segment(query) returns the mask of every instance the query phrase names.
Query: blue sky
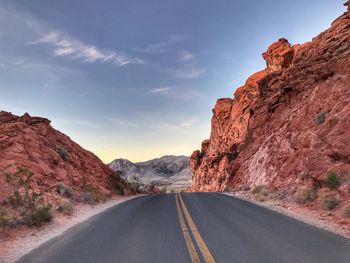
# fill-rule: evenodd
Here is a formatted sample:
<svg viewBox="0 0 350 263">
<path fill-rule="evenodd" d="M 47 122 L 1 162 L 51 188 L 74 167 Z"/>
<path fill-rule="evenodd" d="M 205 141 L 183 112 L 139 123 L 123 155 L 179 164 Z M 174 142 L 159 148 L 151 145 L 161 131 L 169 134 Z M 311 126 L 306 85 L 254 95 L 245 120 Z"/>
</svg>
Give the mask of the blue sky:
<svg viewBox="0 0 350 263">
<path fill-rule="evenodd" d="M 189 154 L 199 147 L 202 140 L 209 137 L 211 111 L 218 97 L 231 97 L 235 89 L 243 84 L 248 76 L 266 66 L 261 55 L 271 43 L 282 37 L 288 38 L 291 43 L 303 43 L 329 27 L 331 22 L 345 11 L 341 0 L 297 0 L 293 1 L 261 0 L 210 1 L 196 0 L 103 0 L 97 1 L 75 0 L 66 1 L 22 0 L 0 1 L 0 109 L 19 114 L 28 113 L 49 118 L 55 128 L 65 133 L 85 148 L 95 153 L 105 162 L 122 157 L 136 162 L 168 154 Z"/>
</svg>

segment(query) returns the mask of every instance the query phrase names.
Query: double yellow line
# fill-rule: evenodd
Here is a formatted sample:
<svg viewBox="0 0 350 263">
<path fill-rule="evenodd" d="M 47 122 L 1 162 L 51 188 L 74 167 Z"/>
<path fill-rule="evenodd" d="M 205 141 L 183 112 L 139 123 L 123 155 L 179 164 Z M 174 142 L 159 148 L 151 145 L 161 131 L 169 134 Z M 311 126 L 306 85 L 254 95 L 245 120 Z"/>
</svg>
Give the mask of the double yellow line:
<svg viewBox="0 0 350 263">
<path fill-rule="evenodd" d="M 215 260 L 209 250 L 197 229 L 193 221 L 183 200 L 180 194 L 175 195 L 177 210 L 182 230 L 185 240 L 192 262 L 193 263 L 199 263 L 201 262 L 194 245 L 190 236 L 189 232 L 191 232 L 197 244 L 204 259 L 206 263 L 215 263 Z M 183 214 L 185 217 L 189 226 L 189 229 L 187 228 Z"/>
</svg>

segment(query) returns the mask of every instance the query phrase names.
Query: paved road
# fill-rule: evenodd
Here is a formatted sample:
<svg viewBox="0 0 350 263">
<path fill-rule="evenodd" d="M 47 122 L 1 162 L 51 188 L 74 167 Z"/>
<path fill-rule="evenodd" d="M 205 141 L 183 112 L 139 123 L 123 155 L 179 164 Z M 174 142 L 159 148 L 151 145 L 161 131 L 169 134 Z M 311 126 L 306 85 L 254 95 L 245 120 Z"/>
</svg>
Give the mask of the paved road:
<svg viewBox="0 0 350 263">
<path fill-rule="evenodd" d="M 82 224 L 78 225 L 62 235 L 50 241 L 22 258 L 19 262 L 81 263 L 98 262 L 108 263 L 125 262 L 159 263 L 176 262 L 195 262 L 282 263 L 286 262 L 295 263 L 344 263 L 350 263 L 350 244 L 349 240 L 247 202 L 224 195 L 214 193 L 210 194 L 201 193 L 187 194 L 180 195 L 157 195 L 140 197 L 116 206 Z"/>
</svg>

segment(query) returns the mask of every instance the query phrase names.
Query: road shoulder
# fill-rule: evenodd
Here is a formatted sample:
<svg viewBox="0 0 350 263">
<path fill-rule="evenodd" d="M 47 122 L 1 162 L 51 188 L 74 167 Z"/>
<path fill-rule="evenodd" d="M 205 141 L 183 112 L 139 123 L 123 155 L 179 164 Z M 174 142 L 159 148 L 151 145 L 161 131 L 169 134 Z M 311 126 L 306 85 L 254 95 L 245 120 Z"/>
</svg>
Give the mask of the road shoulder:
<svg viewBox="0 0 350 263">
<path fill-rule="evenodd" d="M 290 217 L 307 224 L 312 225 L 317 227 L 334 233 L 342 236 L 346 238 L 350 239 L 350 226 L 339 223 L 332 222 L 331 219 L 327 213 L 321 213 L 317 211 L 310 211 L 297 205 L 293 204 L 287 204 L 280 202 L 277 200 L 269 200 L 265 202 L 259 202 L 248 196 L 238 193 L 228 192 L 224 192 L 219 194 L 221 194 L 237 198 L 254 204 L 265 208 L 284 215 Z"/>
<path fill-rule="evenodd" d="M 24 228 L 9 234 L 8 236 L 1 237 L 0 252 L 0 263 L 14 262 L 26 254 L 53 238 L 57 237 L 76 225 L 83 222 L 100 213 L 101 213 L 114 206 L 143 195 L 135 195 L 126 197 L 116 196 L 106 202 L 93 205 L 78 205 L 75 209 L 73 216 L 56 215 L 51 222 L 39 228 Z"/>
</svg>

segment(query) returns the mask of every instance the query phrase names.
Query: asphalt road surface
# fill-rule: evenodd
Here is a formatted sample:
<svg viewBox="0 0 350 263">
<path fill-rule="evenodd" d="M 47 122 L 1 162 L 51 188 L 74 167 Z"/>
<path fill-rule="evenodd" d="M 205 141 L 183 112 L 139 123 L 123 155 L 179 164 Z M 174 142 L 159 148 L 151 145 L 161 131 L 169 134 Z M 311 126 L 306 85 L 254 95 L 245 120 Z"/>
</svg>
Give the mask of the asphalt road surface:
<svg viewBox="0 0 350 263">
<path fill-rule="evenodd" d="M 34 262 L 67 263 L 73 262 L 82 263 L 99 262 L 103 263 L 136 262 L 149 263 L 185 262 L 278 263 L 288 262 L 293 263 L 350 263 L 350 241 L 344 238 L 242 200 L 216 193 L 183 193 L 179 195 L 172 194 L 162 195 L 154 195 L 139 197 L 118 205 L 74 227 L 60 236 L 51 240 L 22 258 L 19 262 L 27 263 Z"/>
</svg>

